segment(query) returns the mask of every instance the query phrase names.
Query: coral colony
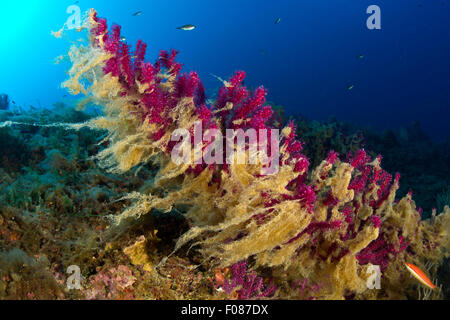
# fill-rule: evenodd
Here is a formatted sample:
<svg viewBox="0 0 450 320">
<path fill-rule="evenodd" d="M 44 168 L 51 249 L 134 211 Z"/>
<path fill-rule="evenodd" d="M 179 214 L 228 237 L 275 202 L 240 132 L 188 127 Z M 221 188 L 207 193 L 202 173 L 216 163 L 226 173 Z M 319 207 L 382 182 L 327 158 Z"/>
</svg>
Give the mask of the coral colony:
<svg viewBox="0 0 450 320">
<path fill-rule="evenodd" d="M 118 226 L 156 210 L 167 212 L 181 207 L 191 225 L 190 229 L 177 240 L 175 252 L 188 245 L 198 248 L 205 265 L 227 271 L 228 279 L 218 276 L 219 282 L 216 287 L 229 293 L 238 287 L 237 298 L 275 297 L 297 297 L 328 299 L 359 298 L 402 298 L 405 285 L 414 285 L 414 280 L 406 275 L 404 264 L 408 262 L 422 267 L 427 263 L 438 265 L 449 252 L 450 209 L 445 207 L 444 212 L 423 221 L 410 194 L 399 200 L 394 197 L 401 181 L 398 174 L 393 177 L 381 168 L 381 155 L 372 160 L 363 149 L 354 154 L 340 155 L 332 151 L 316 168 L 309 168 L 309 161 L 302 153 L 303 144 L 296 138 L 294 123 L 279 128 L 271 107 L 265 104 L 266 90 L 262 87 L 250 91 L 243 84 L 245 73 L 238 70 L 221 88 L 214 103 L 207 106 L 204 87 L 196 72 L 181 73 L 182 65 L 176 61 L 177 51 L 161 51 L 155 64 L 145 61 L 147 45 L 140 39 L 133 50 L 121 38 L 121 26 L 113 25 L 109 31 L 106 20 L 98 17 L 96 10 L 91 10 L 83 26 L 89 30 L 89 46 L 72 46 L 69 54 L 72 64 L 68 80 L 62 84 L 73 94 L 85 94 L 82 104 L 93 103 L 104 107 L 104 115 L 90 121 L 85 125 L 108 131 L 109 145 L 95 156 L 100 164 L 110 172 L 124 173 L 137 166 L 150 162 L 159 170 L 144 192 L 134 192 L 125 197 L 133 203 L 120 214 L 111 216 L 111 226 Z M 371 290 L 367 284 L 374 266 L 380 266 L 382 290 Z M 232 151 L 239 149 L 252 161 L 239 161 Z M 265 269 L 269 274 L 265 282 L 254 272 Z M 226 142 L 240 137 L 241 147 Z M 203 139 L 194 132 L 199 125 L 203 131 Z M 175 161 L 172 155 L 178 155 L 186 161 Z M 216 161 L 205 162 L 205 154 Z M 227 150 L 226 161 L 218 161 L 224 159 L 223 149 Z M 277 167 L 265 171 L 275 162 Z M 227 137 L 225 144 L 220 137 Z M 246 136 L 250 142 L 242 142 Z"/>
<path fill-rule="evenodd" d="M 9 98 L 7 94 L 0 94 L 0 110 L 8 110 L 9 108 Z"/>
</svg>

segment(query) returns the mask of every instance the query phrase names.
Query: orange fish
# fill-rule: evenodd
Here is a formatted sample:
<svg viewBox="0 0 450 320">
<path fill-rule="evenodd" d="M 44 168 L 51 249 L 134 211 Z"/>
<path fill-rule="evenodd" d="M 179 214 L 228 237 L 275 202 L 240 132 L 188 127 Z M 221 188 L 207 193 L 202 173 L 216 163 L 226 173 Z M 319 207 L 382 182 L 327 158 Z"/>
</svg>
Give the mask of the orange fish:
<svg viewBox="0 0 450 320">
<path fill-rule="evenodd" d="M 405 263 L 405 265 L 407 268 L 416 279 L 419 280 L 422 284 L 431 289 L 435 289 L 437 288 L 426 275 L 421 269 L 414 265 L 413 264 Z"/>
</svg>

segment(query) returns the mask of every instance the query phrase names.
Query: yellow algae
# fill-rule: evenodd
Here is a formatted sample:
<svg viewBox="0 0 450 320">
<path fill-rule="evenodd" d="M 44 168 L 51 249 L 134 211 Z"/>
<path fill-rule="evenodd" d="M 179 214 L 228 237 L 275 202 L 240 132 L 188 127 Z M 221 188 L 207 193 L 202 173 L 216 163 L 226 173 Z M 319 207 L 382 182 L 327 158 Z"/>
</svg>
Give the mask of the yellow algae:
<svg viewBox="0 0 450 320">
<path fill-rule="evenodd" d="M 155 178 L 146 185 L 142 192 L 134 192 L 123 198 L 133 200 L 132 204 L 121 213 L 110 218 L 115 226 L 127 219 L 136 219 L 156 209 L 166 213 L 179 205 L 187 205 L 186 216 L 193 226 L 176 242 L 175 251 L 188 244 L 199 246 L 205 260 L 216 266 L 225 267 L 252 257 L 255 266 L 265 266 L 273 269 L 274 274 L 283 274 L 284 280 L 295 280 L 299 275 L 324 284 L 316 295 L 323 298 L 344 299 L 349 292 L 359 297 L 397 296 L 394 285 L 400 282 L 401 266 L 407 256 L 405 252 L 392 256 L 390 266 L 383 272 L 384 290 L 375 292 L 367 287 L 367 269 L 370 264 L 360 265 L 356 256 L 383 233 L 384 240 L 400 249 L 399 236 L 403 237 L 415 254 L 412 263 L 422 264 L 425 260 L 438 263 L 447 255 L 450 244 L 450 210 L 447 206 L 443 213 L 430 220 L 422 221 L 409 195 L 395 203 L 395 195 L 399 184 L 393 183 L 387 198 L 375 211 L 364 203 L 378 200 L 377 191 L 379 187 L 374 184 L 364 199 L 349 188 L 350 181 L 361 173 L 347 163 L 336 161 L 335 165 L 324 161 L 308 176 L 308 184 L 314 187 L 317 198 L 313 208 L 307 209 L 300 200 L 285 200 L 292 193 L 288 184 L 302 173 L 294 171 L 294 162 L 286 162 L 275 175 L 256 176 L 263 164 L 229 164 L 228 173 L 220 171 L 220 167 L 203 171 L 197 176 L 189 172 L 189 164 L 175 164 L 165 150 L 172 133 L 179 128 L 192 128 L 198 119 L 192 98 L 180 99 L 166 116 L 174 120 L 173 124 L 165 127 L 145 121 L 145 113 L 140 104 L 149 85 L 138 84 L 138 89 L 123 97 L 118 79 L 102 73 L 101 67 L 110 56 L 102 50 L 103 44 L 99 47 L 72 47 L 70 57 L 73 65 L 69 73 L 70 79 L 63 84 L 73 94 L 84 93 L 91 102 L 103 106 L 104 115 L 90 122 L 91 126 L 109 131 L 109 145 L 95 157 L 103 167 L 114 173 L 126 172 L 137 166 L 151 162 L 159 167 Z M 146 264 L 145 238 L 124 250 L 134 264 Z M 346 207 L 356 213 L 356 205 L 360 209 L 354 218 L 354 225 L 358 232 L 354 238 L 344 238 L 348 225 L 343 222 L 342 209 Z M 157 76 L 167 81 L 152 84 L 168 93 L 174 90 L 174 77 L 165 71 Z M 374 214 L 379 217 L 383 224 L 392 228 L 375 228 L 368 218 Z M 322 231 L 306 230 L 313 223 L 329 223 L 329 227 Z M 326 199 L 328 191 L 338 201 L 329 214 Z M 164 128 L 164 134 L 157 142 L 148 138 Z M 286 145 L 280 145 L 282 162 L 287 161 Z M 318 258 L 335 247 L 341 249 L 324 259 Z M 287 127 L 282 130 L 282 137 L 288 136 L 292 129 Z M 266 207 L 266 199 L 263 194 L 277 203 Z M 375 159 L 370 165 L 379 169 L 379 160 Z M 91 12 L 89 26 L 96 26 Z M 197 159 L 197 155 L 191 150 L 190 159 Z M 227 103 L 224 109 L 232 109 L 234 105 Z M 219 118 L 212 119 L 220 124 Z M 215 116 L 222 110 L 216 110 Z"/>
</svg>

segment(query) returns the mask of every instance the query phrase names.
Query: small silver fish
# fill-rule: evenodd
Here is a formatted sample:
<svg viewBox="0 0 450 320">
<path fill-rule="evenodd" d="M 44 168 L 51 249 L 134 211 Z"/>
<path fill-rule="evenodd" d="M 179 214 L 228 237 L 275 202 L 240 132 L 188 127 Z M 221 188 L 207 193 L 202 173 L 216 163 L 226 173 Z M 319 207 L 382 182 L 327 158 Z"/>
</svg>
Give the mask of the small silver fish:
<svg viewBox="0 0 450 320">
<path fill-rule="evenodd" d="M 188 25 L 184 25 L 176 28 L 177 29 L 186 31 L 190 31 L 195 29 L 195 26 L 191 24 L 186 24 Z"/>
<path fill-rule="evenodd" d="M 351 85 L 346 89 L 349 91 L 353 89 L 355 85 Z"/>
<path fill-rule="evenodd" d="M 124 37 L 122 37 L 118 40 L 122 41 L 126 41 L 126 38 Z"/>
<path fill-rule="evenodd" d="M 136 12 L 131 16 L 138 16 L 142 14 L 142 11 L 138 11 Z"/>
<path fill-rule="evenodd" d="M 278 17 L 275 21 L 274 25 L 275 24 L 279 24 L 281 21 L 281 17 Z"/>
<path fill-rule="evenodd" d="M 363 53 L 362 55 L 361 53 L 358 57 L 359 59 L 363 59 L 364 57 Z"/>
</svg>

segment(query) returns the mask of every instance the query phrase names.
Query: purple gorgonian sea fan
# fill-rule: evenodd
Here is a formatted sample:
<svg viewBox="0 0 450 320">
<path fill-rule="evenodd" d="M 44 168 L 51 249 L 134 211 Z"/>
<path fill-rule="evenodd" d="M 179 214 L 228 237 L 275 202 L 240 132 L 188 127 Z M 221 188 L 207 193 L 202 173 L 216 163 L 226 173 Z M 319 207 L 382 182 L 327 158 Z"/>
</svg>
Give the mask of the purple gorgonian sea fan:
<svg viewBox="0 0 450 320">
<path fill-rule="evenodd" d="M 206 263 L 216 266 L 226 267 L 251 258 L 252 268 L 265 267 L 273 270 L 273 276 L 286 282 L 304 279 L 321 284 L 316 297 L 335 299 L 347 297 L 369 298 L 401 296 L 405 286 L 414 284 L 414 280 L 404 276 L 403 265 L 407 262 L 422 266 L 427 262 L 439 264 L 449 249 L 450 209 L 423 222 L 410 195 L 396 201 L 395 195 L 399 185 L 399 174 L 394 178 L 380 167 L 381 156 L 371 159 L 363 149 L 343 161 L 334 151 L 316 168 L 310 170 L 308 160 L 302 153 L 303 144 L 296 139 L 294 122 L 282 128 L 276 127 L 271 107 L 265 104 L 266 91 L 262 86 L 250 92 L 243 84 L 245 73 L 240 70 L 224 83 L 212 105 L 207 106 L 204 88 L 196 72 L 181 73 L 182 65 L 176 61 L 177 51 L 161 51 L 156 63 L 145 62 L 146 44 L 140 39 L 133 49 L 122 39 L 120 26 L 115 25 L 108 29 L 107 22 L 92 9 L 83 25 L 89 36 L 89 45 L 72 46 L 69 55 L 72 64 L 68 79 L 62 85 L 72 93 L 86 95 L 81 104 L 93 103 L 102 106 L 104 115 L 89 121 L 88 127 L 108 130 L 109 145 L 95 157 L 105 169 L 119 174 L 149 162 L 160 168 L 143 193 L 134 192 L 125 197 L 134 203 L 121 213 L 111 217 L 112 225 L 120 225 L 125 219 L 136 219 L 154 209 L 167 212 L 180 205 L 187 209 L 185 215 L 192 227 L 177 240 L 176 251 L 189 242 L 199 245 Z M 224 148 L 222 140 L 194 141 L 194 128 L 200 123 L 204 132 L 216 132 L 215 137 L 225 137 L 227 128 L 242 132 L 267 130 L 266 138 L 257 137 L 255 144 L 269 144 L 273 130 L 279 130 L 276 143 L 280 153 L 268 152 L 266 156 L 277 163 L 277 170 L 271 174 L 260 174 L 269 164 L 261 161 L 244 163 L 239 162 L 205 163 L 200 155 L 213 149 L 216 157 L 221 158 Z M 190 133 L 184 144 L 191 146 L 187 162 L 175 162 L 171 156 L 177 144 L 171 138 L 178 128 Z M 380 265 L 384 290 L 370 290 L 367 285 L 373 265 Z M 247 142 L 244 149 L 248 159 L 259 150 Z"/>
</svg>

